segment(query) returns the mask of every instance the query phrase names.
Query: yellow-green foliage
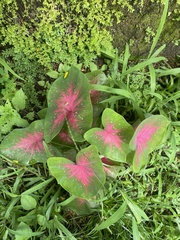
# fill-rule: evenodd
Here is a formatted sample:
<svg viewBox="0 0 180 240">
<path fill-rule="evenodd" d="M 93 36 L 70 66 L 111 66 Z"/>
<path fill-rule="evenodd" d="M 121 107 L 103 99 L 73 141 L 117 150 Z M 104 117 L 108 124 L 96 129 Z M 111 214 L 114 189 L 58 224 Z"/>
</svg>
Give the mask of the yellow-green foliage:
<svg viewBox="0 0 180 240">
<path fill-rule="evenodd" d="M 61 63 L 61 62 L 69 64 L 83 63 L 86 65 L 95 57 L 100 54 L 102 48 L 110 50 L 112 49 L 112 37 L 109 28 L 112 26 L 113 22 L 118 23 L 123 15 L 123 13 L 132 12 L 134 11 L 137 5 L 141 7 L 146 3 L 147 5 L 147 0 L 134 1 L 126 0 L 56 0 L 1 0 L 0 9 L 0 40 L 2 45 L 9 45 L 13 47 L 15 54 L 22 53 L 29 60 L 36 60 L 43 66 L 51 69 L 54 63 Z M 165 0 L 148 0 L 150 1 L 161 2 Z"/>
<path fill-rule="evenodd" d="M 106 0 L 94 0 L 90 1 L 86 0 L 46 0 L 42 1 L 34 0 L 28 1 L 30 0 L 2 0 L 0 10 L 1 32 L 0 39 L 4 45 L 9 44 L 13 46 L 15 53 L 22 52 L 25 54 L 28 59 L 37 59 L 39 63 L 51 69 L 51 63 L 55 62 L 56 63 L 64 62 L 72 64 L 79 62 L 87 63 L 100 53 L 100 48 L 112 48 L 111 42 L 112 38 L 107 28 L 112 25 L 112 22 L 115 17 L 118 22 L 122 15 L 122 11 L 116 11 L 116 7 L 118 4 L 122 8 L 126 7 L 127 9 L 132 10 L 131 5 L 121 0 L 114 1 Z"/>
</svg>

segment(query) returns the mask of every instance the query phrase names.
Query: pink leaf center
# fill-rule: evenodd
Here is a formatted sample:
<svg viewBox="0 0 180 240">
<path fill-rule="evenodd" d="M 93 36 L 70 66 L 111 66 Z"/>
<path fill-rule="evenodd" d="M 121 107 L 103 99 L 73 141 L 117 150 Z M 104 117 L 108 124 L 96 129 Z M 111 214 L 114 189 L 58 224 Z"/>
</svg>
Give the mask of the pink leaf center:
<svg viewBox="0 0 180 240">
<path fill-rule="evenodd" d="M 67 143 L 72 144 L 73 142 L 69 135 L 68 136 L 68 132 L 62 131 L 58 134 L 60 141 L 64 142 L 62 143 Z"/>
<path fill-rule="evenodd" d="M 70 178 L 74 177 L 79 181 L 85 186 L 88 186 L 90 183 L 91 179 L 94 175 L 93 170 L 91 167 L 91 163 L 87 161 L 86 157 L 84 155 L 78 162 L 78 164 L 64 164 L 64 166 L 67 170 L 68 169 L 69 176 Z"/>
<path fill-rule="evenodd" d="M 26 134 L 27 136 L 23 138 L 21 138 L 21 140 L 12 148 L 16 149 L 19 148 L 25 151 L 26 152 L 30 152 L 32 156 L 35 152 L 39 152 L 38 153 L 44 150 L 43 141 L 42 141 L 44 136 L 43 132 L 38 132 L 40 133 L 35 132 L 33 133 L 28 133 Z"/>
<path fill-rule="evenodd" d="M 143 150 L 146 150 L 147 145 L 150 140 L 152 139 L 152 135 L 157 131 L 158 127 L 152 126 L 147 126 L 147 125 L 143 127 L 137 134 L 135 139 L 135 143 L 137 150 L 137 164 L 139 164 L 139 163 L 141 152 L 143 152 Z"/>
<path fill-rule="evenodd" d="M 121 146 L 122 139 L 121 141 L 119 134 L 120 132 L 120 130 L 114 129 L 114 124 L 108 123 L 107 124 L 107 125 L 105 129 L 103 130 L 101 130 L 96 133 L 103 141 L 106 146 L 106 144 L 110 145 L 110 148 L 114 147 L 112 146 L 119 147 Z"/>
<path fill-rule="evenodd" d="M 79 91 L 76 91 L 74 90 L 72 84 L 67 90 L 66 92 L 61 92 L 61 96 L 57 102 L 57 108 L 55 111 L 55 112 L 57 116 L 54 122 L 54 127 L 56 127 L 56 125 L 61 124 L 66 119 L 73 128 L 78 128 L 77 123 L 78 121 L 77 116 L 77 112 L 79 109 L 79 105 L 80 105 L 82 101 L 83 100 L 79 98 Z"/>
</svg>

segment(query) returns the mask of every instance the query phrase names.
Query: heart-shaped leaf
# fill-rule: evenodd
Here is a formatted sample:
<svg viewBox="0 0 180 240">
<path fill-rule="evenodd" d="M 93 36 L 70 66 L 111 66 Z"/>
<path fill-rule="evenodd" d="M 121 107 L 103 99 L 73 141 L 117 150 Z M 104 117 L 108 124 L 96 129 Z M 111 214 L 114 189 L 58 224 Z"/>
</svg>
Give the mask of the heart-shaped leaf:
<svg viewBox="0 0 180 240">
<path fill-rule="evenodd" d="M 92 118 L 93 114 L 91 100 L 90 101 L 89 85 L 88 81 L 85 75 L 76 68 L 72 67 L 66 75 L 65 78 L 63 77 L 58 78 L 52 85 L 49 91 L 48 96 L 48 107 L 45 119 L 45 138 L 46 142 L 50 142 L 60 131 L 65 123 L 67 123 L 68 129 L 71 137 L 73 134 L 73 138 L 77 141 L 84 141 L 82 136 L 86 130 L 90 128 L 92 123 Z"/>
<path fill-rule="evenodd" d="M 53 157 L 48 159 L 48 166 L 52 175 L 56 178 L 59 184 L 66 190 L 72 194 L 80 198 L 88 199 L 96 195 L 100 188 L 104 185 L 105 179 L 105 175 L 101 161 L 95 146 L 90 146 L 80 151 L 79 151 L 76 157 L 76 164 L 68 159 L 61 157 Z"/>
<path fill-rule="evenodd" d="M 148 154 L 149 154 L 157 148 L 159 144 L 161 144 L 163 138 L 166 132 L 167 126 L 168 126 L 170 122 L 163 116 L 159 115 L 155 115 L 150 117 L 149 117 L 140 123 L 135 132 L 130 142 L 130 146 L 132 150 L 135 150 L 135 153 L 133 161 L 133 169 L 136 173 L 137 172 L 146 164 L 147 164 L 148 158 Z"/>
<path fill-rule="evenodd" d="M 19 163 L 24 164 L 28 164 L 32 159 L 36 161 L 37 162 L 45 162 L 47 159 L 46 153 L 43 144 L 44 133 L 43 124 L 43 120 L 38 120 L 36 121 L 35 121 L 30 125 L 26 128 L 22 129 L 17 129 L 13 130 L 10 134 L 5 137 L 0 146 L 0 152 L 7 157 L 13 160 L 17 160 Z"/>
<path fill-rule="evenodd" d="M 124 162 L 126 161 L 126 156 L 129 152 L 130 150 L 129 146 L 129 142 L 134 132 L 134 131 L 132 127 L 129 123 L 128 124 L 124 118 L 113 110 L 108 108 L 106 108 L 103 113 L 102 116 L 102 123 L 104 127 L 104 129 L 99 128 L 95 128 L 91 129 L 84 134 L 84 138 L 91 144 L 96 146 L 101 154 L 110 159 L 115 161 Z"/>
</svg>

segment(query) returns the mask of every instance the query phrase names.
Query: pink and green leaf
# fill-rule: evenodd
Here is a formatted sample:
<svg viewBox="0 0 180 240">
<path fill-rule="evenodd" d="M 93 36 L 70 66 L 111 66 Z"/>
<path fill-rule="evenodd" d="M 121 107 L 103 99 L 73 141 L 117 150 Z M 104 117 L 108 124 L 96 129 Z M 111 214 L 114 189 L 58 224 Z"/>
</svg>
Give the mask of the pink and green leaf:
<svg viewBox="0 0 180 240">
<path fill-rule="evenodd" d="M 99 125 L 99 122 L 101 114 L 104 109 L 104 104 L 101 103 L 101 102 L 109 97 L 109 93 L 104 92 L 96 90 L 91 90 L 90 92 L 90 96 L 93 107 L 93 126 Z M 105 74 L 100 70 L 98 70 L 91 72 L 86 74 L 86 75 L 88 79 L 90 84 L 94 84 L 103 85 L 106 83 L 107 78 Z"/>
<path fill-rule="evenodd" d="M 163 116 L 159 115 L 155 115 L 148 118 L 141 122 L 137 128 L 130 142 L 130 148 L 135 151 L 135 153 L 133 161 L 133 171 L 138 172 L 143 166 L 147 164 L 148 160 L 148 154 L 149 154 L 157 148 L 161 143 L 166 132 L 168 126 L 170 122 Z"/>
<path fill-rule="evenodd" d="M 2 142 L 0 147 L 0 151 L 2 154 L 10 159 L 18 161 L 21 164 L 28 164 L 31 160 L 35 160 L 37 162 L 45 162 L 47 158 L 45 150 L 43 145 L 44 133 L 44 127 L 43 120 L 39 120 L 34 122 L 26 128 L 22 129 L 16 129 L 11 132 Z"/>
<path fill-rule="evenodd" d="M 124 118 L 113 110 L 108 108 L 106 108 L 103 113 L 102 116 L 102 123 L 104 127 L 104 129 L 99 128 L 95 128 L 91 129 L 84 134 L 84 138 L 91 144 L 96 146 L 97 147 L 99 152 L 106 157 L 112 160 L 120 162 L 125 162 L 126 160 L 126 156 L 129 152 L 130 150 L 129 146 L 129 142 L 134 132 L 134 131 L 132 127 L 129 123 L 128 124 Z"/>
<path fill-rule="evenodd" d="M 73 195 L 74 195 L 80 198 L 89 199 L 95 195 L 96 195 L 100 188 L 104 185 L 105 181 L 105 175 L 101 161 L 95 146 L 89 146 L 89 147 L 78 152 L 76 159 L 76 163 L 75 163 L 68 159 L 61 157 L 53 157 L 48 159 L 48 166 L 51 173 L 62 187 Z"/>
<path fill-rule="evenodd" d="M 96 204 L 91 201 L 88 201 L 84 199 L 80 198 L 76 198 L 65 206 L 69 209 L 70 209 L 76 213 L 76 214 L 81 215 L 88 215 L 95 211 L 95 210 L 92 209 L 96 207 L 95 205 Z"/>
<path fill-rule="evenodd" d="M 70 133 L 76 141 L 84 141 L 82 136 L 85 131 L 91 127 L 93 114 L 89 91 L 89 84 L 86 76 L 77 69 L 73 67 L 69 71 L 66 78 L 62 77 L 58 78 L 52 85 L 49 91 L 48 96 L 48 107 L 45 119 L 45 138 L 46 142 L 50 142 L 61 130 L 65 123 L 66 124 Z"/>
</svg>

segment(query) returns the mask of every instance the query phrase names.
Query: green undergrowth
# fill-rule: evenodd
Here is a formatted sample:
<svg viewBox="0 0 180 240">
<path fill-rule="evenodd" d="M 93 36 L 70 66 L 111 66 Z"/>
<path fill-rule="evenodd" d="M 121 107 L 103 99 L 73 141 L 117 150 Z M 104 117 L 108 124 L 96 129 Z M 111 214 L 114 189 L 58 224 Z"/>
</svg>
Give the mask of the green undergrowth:
<svg viewBox="0 0 180 240">
<path fill-rule="evenodd" d="M 179 207 L 179 199 L 180 195 L 179 184 L 179 170 L 180 165 L 178 156 L 172 159 L 173 145 L 171 142 L 167 145 L 163 145 L 158 151 L 153 154 L 148 168 L 140 173 L 136 175 L 127 168 L 126 165 L 122 165 L 119 173 L 116 179 L 109 178 L 105 186 L 99 193 L 96 200 L 92 204 L 93 208 L 93 212 L 83 216 L 77 215 L 66 207 L 68 200 L 68 195 L 56 182 L 49 174 L 46 166 L 37 165 L 25 167 L 18 166 L 15 161 L 11 162 L 6 159 L 1 159 L 1 183 L 0 206 L 1 210 L 0 219 L 1 239 L 104 239 L 136 239 L 135 236 L 139 239 L 157 239 L 178 240 L 180 232 Z M 124 214 L 122 207 L 124 200 L 128 200 L 128 206 Z M 176 143 L 180 145 L 180 139 L 178 133 L 175 133 Z M 137 226 L 133 226 L 133 218 L 138 222 Z"/>
<path fill-rule="evenodd" d="M 131 123 L 147 114 L 161 114 L 167 117 L 172 123 L 166 135 L 167 139 L 156 151 L 151 154 L 151 158 L 147 168 L 136 174 L 125 164 L 121 164 L 120 170 L 115 178 L 108 177 L 108 181 L 91 203 L 91 212 L 88 208 L 85 215 L 68 208 L 68 204 L 74 199 L 62 188 L 55 181 L 50 174 L 46 164 L 36 164 L 23 167 L 18 164 L 18 159 L 10 160 L 1 156 L 0 179 L 1 190 L 0 195 L 0 231 L 1 233 L 0 238 L 4 240 L 8 239 L 79 239 L 148 239 L 157 239 L 178 240 L 180 232 L 180 206 L 179 202 L 180 194 L 179 186 L 180 148 L 180 106 L 178 101 L 180 94 L 179 84 L 180 78 L 180 68 L 173 69 L 169 67 L 164 57 L 156 56 L 163 48 L 159 49 L 147 59 L 143 59 L 139 63 L 135 64 L 128 61 L 130 54 L 129 46 L 127 45 L 123 56 L 111 55 L 106 54 L 105 65 L 109 67 L 105 70 L 107 79 L 107 85 L 94 85 L 94 90 L 98 90 L 104 92 L 109 92 L 109 97 L 103 103 L 120 113 Z M 55 76 L 60 73 L 52 72 L 48 75 Z M 91 68 L 99 68 L 92 64 Z"/>
</svg>

